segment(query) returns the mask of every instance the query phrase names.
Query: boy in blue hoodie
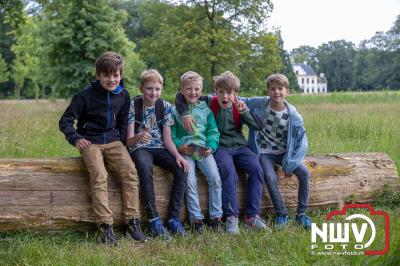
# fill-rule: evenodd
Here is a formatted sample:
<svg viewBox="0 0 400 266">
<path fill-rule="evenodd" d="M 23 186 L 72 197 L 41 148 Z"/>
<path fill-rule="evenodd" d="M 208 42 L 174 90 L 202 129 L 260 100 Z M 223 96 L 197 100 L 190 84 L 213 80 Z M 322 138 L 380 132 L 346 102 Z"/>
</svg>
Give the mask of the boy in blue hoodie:
<svg viewBox="0 0 400 266">
<path fill-rule="evenodd" d="M 281 228 L 287 225 L 289 221 L 288 211 L 281 196 L 278 186 L 278 179 L 274 170 L 276 164 L 281 165 L 286 177 L 290 177 L 294 173 L 297 177 L 299 181 L 298 200 L 297 214 L 295 220 L 307 229 L 311 229 L 311 220 L 306 214 L 308 206 L 308 198 L 310 187 L 310 175 L 306 167 L 302 162 L 306 153 L 308 145 L 302 117 L 297 111 L 295 107 L 288 103 L 285 99 L 289 92 L 289 82 L 286 76 L 279 74 L 272 74 L 266 79 L 267 91 L 268 96 L 264 97 L 240 98 L 253 112 L 261 118 L 259 131 L 250 128 L 249 133 L 249 144 L 252 150 L 260 155 L 260 161 L 269 193 L 277 215 L 275 222 L 276 228 Z"/>
<path fill-rule="evenodd" d="M 221 180 L 213 154 L 217 150 L 220 136 L 213 113 L 204 101 L 199 101 L 201 95 L 203 84 L 203 79 L 197 72 L 189 71 L 182 75 L 181 80 L 181 88 L 180 90 L 189 106 L 190 115 L 194 118 L 193 131 L 189 132 L 185 129 L 182 123 L 182 118 L 175 109 L 173 113 L 175 122 L 172 128 L 172 138 L 179 151 L 184 155 L 189 164 L 189 172 L 187 178 L 187 184 L 186 199 L 192 227 L 195 233 L 200 234 L 203 232 L 203 223 L 204 217 L 201 210 L 197 188 L 196 165 L 207 178 L 209 190 L 209 204 L 210 224 L 214 230 L 218 231 L 221 227 L 222 207 L 221 195 L 222 191 L 221 186 Z"/>
</svg>

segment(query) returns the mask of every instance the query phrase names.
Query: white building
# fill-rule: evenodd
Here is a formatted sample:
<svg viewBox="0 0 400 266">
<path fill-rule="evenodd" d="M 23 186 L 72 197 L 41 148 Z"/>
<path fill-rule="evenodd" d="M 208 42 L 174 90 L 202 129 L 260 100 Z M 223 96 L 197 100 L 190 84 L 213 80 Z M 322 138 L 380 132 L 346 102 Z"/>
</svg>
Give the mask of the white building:
<svg viewBox="0 0 400 266">
<path fill-rule="evenodd" d="M 320 76 L 317 75 L 314 70 L 310 66 L 305 63 L 301 64 L 293 64 L 293 70 L 297 78 L 298 84 L 301 89 L 305 94 L 320 93 L 327 93 L 328 91 L 327 85 L 327 81 L 324 75 L 324 73 L 320 73 Z"/>
</svg>

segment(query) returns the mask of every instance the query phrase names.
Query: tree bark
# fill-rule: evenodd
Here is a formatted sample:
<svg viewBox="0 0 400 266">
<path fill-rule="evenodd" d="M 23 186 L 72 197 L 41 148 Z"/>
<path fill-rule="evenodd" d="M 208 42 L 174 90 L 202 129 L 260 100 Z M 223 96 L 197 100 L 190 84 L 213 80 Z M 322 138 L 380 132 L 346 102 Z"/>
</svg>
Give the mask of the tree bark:
<svg viewBox="0 0 400 266">
<path fill-rule="evenodd" d="M 22 229 L 51 230 L 70 228 L 78 228 L 85 229 L 95 227 L 89 190 L 89 178 L 84 164 L 80 158 L 32 159 L 16 159 L 0 158 L 0 231 L 9 231 Z M 389 184 L 393 191 L 397 191 L 399 187 L 399 179 L 395 163 L 384 153 L 348 153 L 311 156 L 307 156 L 305 163 L 311 174 L 311 187 L 308 205 L 312 208 L 320 208 L 344 203 L 350 201 L 356 203 L 371 203 L 373 191 L 382 189 L 385 184 Z M 173 177 L 165 170 L 154 166 L 154 180 L 156 195 L 156 205 L 161 216 L 166 218 L 169 198 Z M 297 207 L 297 198 L 298 182 L 296 177 L 284 178 L 282 171 L 278 169 L 280 190 L 288 208 L 293 208 Z M 110 204 L 116 225 L 122 223 L 121 195 L 120 182 L 118 178 L 110 177 L 108 183 Z M 208 204 L 207 184 L 203 175 L 198 171 L 200 201 L 203 212 L 207 216 Z M 245 201 L 245 178 L 242 173 L 237 187 L 239 204 L 242 213 Z M 268 210 L 273 211 L 267 190 L 264 186 L 264 193 L 261 205 L 264 214 Z M 187 213 L 184 209 L 181 219 L 187 218 Z M 142 207 L 142 220 L 146 220 L 145 213 Z"/>
</svg>

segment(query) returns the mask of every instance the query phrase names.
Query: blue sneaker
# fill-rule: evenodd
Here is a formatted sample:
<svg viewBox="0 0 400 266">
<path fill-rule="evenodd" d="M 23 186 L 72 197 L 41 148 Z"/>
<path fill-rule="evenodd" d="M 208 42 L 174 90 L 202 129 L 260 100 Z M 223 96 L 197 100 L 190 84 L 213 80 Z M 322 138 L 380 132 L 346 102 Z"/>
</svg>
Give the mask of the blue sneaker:
<svg viewBox="0 0 400 266">
<path fill-rule="evenodd" d="M 296 215 L 296 216 L 295 220 L 306 229 L 308 230 L 311 229 L 311 224 L 312 222 L 310 218 L 304 214 L 300 214 L 302 215 Z"/>
<path fill-rule="evenodd" d="M 168 219 L 167 226 L 172 233 L 176 235 L 186 236 L 186 232 L 182 224 L 179 219 L 175 218 Z"/>
<path fill-rule="evenodd" d="M 288 215 L 278 215 L 275 219 L 275 223 L 274 227 L 278 229 L 281 229 L 287 226 L 289 222 L 290 219 Z"/>
<path fill-rule="evenodd" d="M 150 222 L 150 226 L 152 235 L 154 238 L 159 237 L 164 238 L 162 239 L 168 240 L 170 239 L 170 235 L 167 230 L 164 226 L 161 219 L 158 217 L 156 218 L 151 220 Z"/>
</svg>

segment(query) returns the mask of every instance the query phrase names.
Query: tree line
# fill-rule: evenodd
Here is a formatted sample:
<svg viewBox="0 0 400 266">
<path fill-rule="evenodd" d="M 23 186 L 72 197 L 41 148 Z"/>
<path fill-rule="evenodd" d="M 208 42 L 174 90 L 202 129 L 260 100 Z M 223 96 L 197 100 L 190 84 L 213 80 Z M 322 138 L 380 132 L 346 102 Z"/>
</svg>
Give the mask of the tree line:
<svg viewBox="0 0 400 266">
<path fill-rule="evenodd" d="M 274 8 L 271 0 L 178 0 L 174 1 L 156 0 L 38 0 L 0 0 L 0 98 L 29 98 L 68 97 L 80 90 L 94 77 L 93 64 L 98 55 L 109 50 L 117 51 L 124 56 L 126 63 L 124 78 L 127 87 L 132 93 L 136 93 L 139 73 L 146 68 L 157 68 L 165 78 L 165 89 L 172 92 L 178 89 L 180 75 L 191 68 L 204 76 L 206 92 L 212 90 L 212 77 L 226 70 L 230 70 L 240 77 L 242 90 L 262 92 L 265 88 L 264 80 L 270 73 L 281 72 L 289 77 L 292 89 L 298 89 L 289 54 L 283 47 L 283 41 L 279 30 L 268 31 L 268 18 Z M 307 61 L 314 66 L 317 72 L 324 72 L 327 77 L 330 88 L 345 89 L 360 89 L 399 88 L 399 29 L 398 18 L 393 28 L 387 33 L 382 33 L 385 37 L 393 39 L 392 47 L 375 47 L 375 41 L 366 42 L 363 50 L 354 48 L 354 45 L 341 41 L 324 44 L 317 49 L 310 47 L 301 47 L 290 52 L 295 61 Z M 385 73 L 387 83 L 379 83 L 368 73 L 372 71 L 383 71 L 384 68 L 391 71 L 391 76 Z M 351 73 L 343 71 L 343 64 L 351 61 Z M 375 60 L 379 60 L 382 67 L 377 67 Z M 372 75 L 380 78 L 380 72 Z"/>
</svg>

